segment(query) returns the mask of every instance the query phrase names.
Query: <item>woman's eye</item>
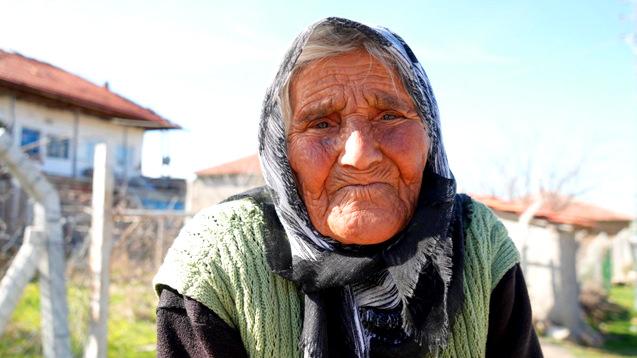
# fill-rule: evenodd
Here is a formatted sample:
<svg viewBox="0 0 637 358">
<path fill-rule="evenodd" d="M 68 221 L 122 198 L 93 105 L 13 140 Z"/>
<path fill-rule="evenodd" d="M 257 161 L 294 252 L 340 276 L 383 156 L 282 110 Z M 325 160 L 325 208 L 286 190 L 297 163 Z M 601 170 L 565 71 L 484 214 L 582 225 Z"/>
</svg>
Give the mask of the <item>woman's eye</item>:
<svg viewBox="0 0 637 358">
<path fill-rule="evenodd" d="M 381 118 L 384 121 L 390 121 L 399 118 L 399 116 L 395 114 L 387 113 L 385 114 L 383 114 Z"/>
<path fill-rule="evenodd" d="M 314 125 L 314 128 L 321 129 L 325 129 L 329 127 L 329 125 L 326 121 L 322 121 L 317 123 Z"/>
</svg>

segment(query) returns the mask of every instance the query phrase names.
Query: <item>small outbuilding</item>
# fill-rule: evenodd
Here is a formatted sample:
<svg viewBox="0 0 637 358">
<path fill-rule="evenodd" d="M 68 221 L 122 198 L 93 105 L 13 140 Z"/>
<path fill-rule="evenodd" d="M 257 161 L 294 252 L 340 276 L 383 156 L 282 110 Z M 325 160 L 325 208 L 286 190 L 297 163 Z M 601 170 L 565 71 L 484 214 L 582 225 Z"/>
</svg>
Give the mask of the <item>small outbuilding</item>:
<svg viewBox="0 0 637 358">
<path fill-rule="evenodd" d="M 519 250 L 533 308 L 534 320 L 546 326 L 562 326 L 568 328 L 573 339 L 595 345 L 596 335 L 587 328 L 581 317 L 580 294 L 583 290 L 592 290 L 603 293 L 607 291 L 612 280 L 613 265 L 619 265 L 624 269 L 628 266 L 626 262 L 613 262 L 613 243 L 631 235 L 630 225 L 634 218 L 592 204 L 555 194 L 546 193 L 540 197 L 533 197 L 512 201 L 507 201 L 491 196 L 472 195 L 478 200 L 489 206 L 502 221 Z"/>
<path fill-rule="evenodd" d="M 196 212 L 204 208 L 214 204 L 230 196 L 265 184 L 261 170 L 258 156 L 255 154 L 216 166 L 201 170 L 196 172 L 196 178 L 188 184 L 186 203 L 186 210 L 189 212 Z"/>
</svg>

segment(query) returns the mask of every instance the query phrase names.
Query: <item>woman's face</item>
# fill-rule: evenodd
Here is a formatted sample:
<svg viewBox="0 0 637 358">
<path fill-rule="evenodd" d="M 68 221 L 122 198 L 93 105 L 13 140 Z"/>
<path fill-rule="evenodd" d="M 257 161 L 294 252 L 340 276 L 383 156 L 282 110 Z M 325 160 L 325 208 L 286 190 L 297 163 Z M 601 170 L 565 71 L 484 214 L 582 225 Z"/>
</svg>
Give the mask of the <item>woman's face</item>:
<svg viewBox="0 0 637 358">
<path fill-rule="evenodd" d="M 419 191 L 427 156 L 428 141 L 423 123 L 417 113 L 411 97 L 404 88 L 397 74 L 363 50 L 357 50 L 310 63 L 298 72 L 291 82 L 290 93 L 292 116 L 288 130 L 288 157 L 298 183 L 300 194 L 307 208 L 312 223 L 320 233 L 346 244 L 373 244 L 382 242 L 390 238 L 404 227 L 413 213 Z"/>
</svg>

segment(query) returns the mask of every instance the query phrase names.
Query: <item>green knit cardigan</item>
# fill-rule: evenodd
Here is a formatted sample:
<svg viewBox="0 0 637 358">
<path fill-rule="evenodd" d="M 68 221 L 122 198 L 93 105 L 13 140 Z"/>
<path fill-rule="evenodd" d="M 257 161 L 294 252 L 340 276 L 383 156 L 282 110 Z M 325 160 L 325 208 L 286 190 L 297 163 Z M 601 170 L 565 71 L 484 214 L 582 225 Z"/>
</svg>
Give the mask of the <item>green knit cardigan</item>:
<svg viewBox="0 0 637 358">
<path fill-rule="evenodd" d="M 163 286 L 168 286 L 208 307 L 230 326 L 237 330 L 250 357 L 300 357 L 299 342 L 302 324 L 302 295 L 293 283 L 269 271 L 264 250 L 264 236 L 266 222 L 261 208 L 250 197 L 217 205 L 200 212 L 182 230 L 175 240 L 153 282 L 157 295 Z M 465 243 L 464 287 L 465 299 L 463 308 L 456 317 L 447 345 L 437 356 L 443 357 L 484 357 L 488 325 L 490 294 L 504 274 L 519 261 L 519 254 L 504 227 L 486 206 L 474 201 L 471 224 L 466 230 Z"/>
</svg>

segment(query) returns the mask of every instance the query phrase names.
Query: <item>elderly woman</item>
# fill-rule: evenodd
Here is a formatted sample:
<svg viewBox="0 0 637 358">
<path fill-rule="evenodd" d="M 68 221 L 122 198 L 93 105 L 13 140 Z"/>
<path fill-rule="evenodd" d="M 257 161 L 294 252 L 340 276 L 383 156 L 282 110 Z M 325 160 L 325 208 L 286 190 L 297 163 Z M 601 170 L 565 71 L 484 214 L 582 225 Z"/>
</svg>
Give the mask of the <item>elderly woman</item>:
<svg viewBox="0 0 637 358">
<path fill-rule="evenodd" d="M 328 18 L 313 25 L 295 40 L 265 98 L 259 137 L 259 154 L 267 186 L 233 197 L 198 214 L 178 235 L 154 281 L 160 298 L 157 314 L 159 356 L 266 357 L 541 357 L 541 350 L 531 324 L 531 311 L 517 252 L 503 226 L 486 207 L 458 193 L 444 151 L 436 102 L 423 68 L 401 38 L 385 28 L 373 28 L 346 19 Z"/>
</svg>

